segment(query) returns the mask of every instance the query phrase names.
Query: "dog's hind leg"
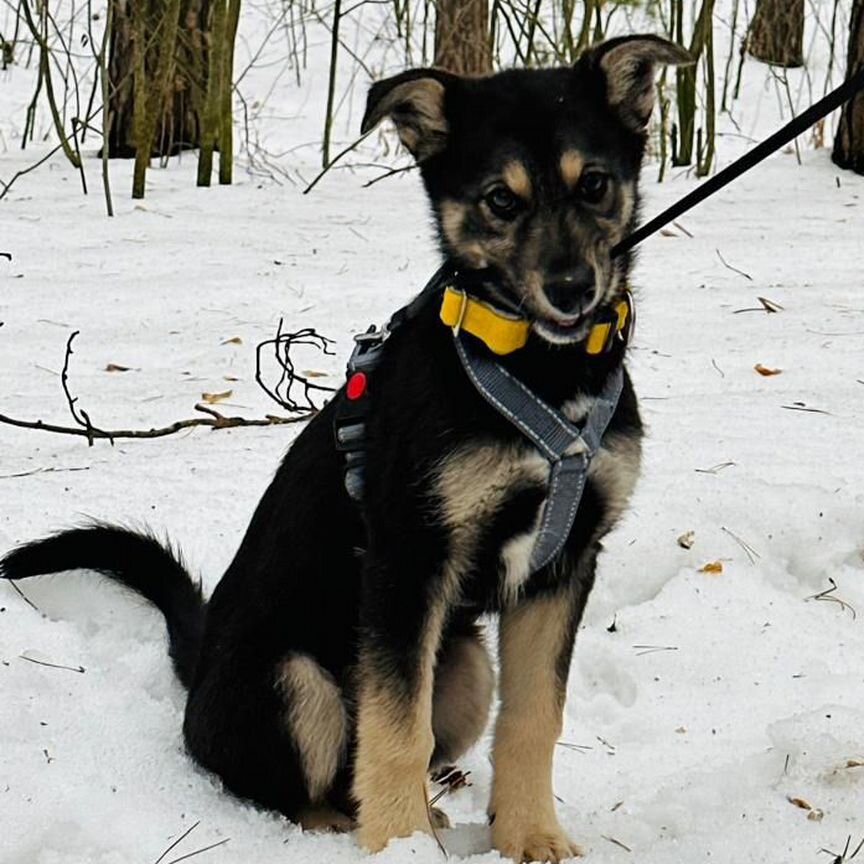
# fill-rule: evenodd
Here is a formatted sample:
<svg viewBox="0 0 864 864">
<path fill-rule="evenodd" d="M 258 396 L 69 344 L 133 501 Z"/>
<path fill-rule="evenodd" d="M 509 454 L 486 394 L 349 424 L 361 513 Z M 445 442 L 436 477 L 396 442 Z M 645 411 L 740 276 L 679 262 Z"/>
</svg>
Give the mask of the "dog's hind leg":
<svg viewBox="0 0 864 864">
<path fill-rule="evenodd" d="M 285 718 L 305 779 L 310 802 L 315 806 L 324 800 L 346 755 L 349 723 L 341 689 L 331 675 L 309 655 L 297 653 L 290 655 L 281 663 L 277 673 L 277 687 L 285 701 Z"/>
<path fill-rule="evenodd" d="M 490 808 L 493 846 L 503 855 L 517 861 L 540 861 L 557 862 L 579 853 L 579 847 L 572 843 L 559 824 L 555 810 L 552 782 L 553 753 L 561 731 L 567 676 L 575 631 L 588 593 L 576 576 L 572 583 L 519 603 L 516 607 L 502 613 L 499 638 L 500 678 L 500 709 L 496 725 L 493 753 L 494 776 Z"/>
<path fill-rule="evenodd" d="M 435 768 L 454 762 L 478 740 L 486 727 L 494 690 L 494 672 L 484 643 L 481 628 L 471 624 L 455 630 L 448 628 L 436 668 L 433 696 L 432 723 L 435 745 L 430 768 Z"/>
<path fill-rule="evenodd" d="M 219 775 L 228 790 L 263 807 L 279 811 L 302 824 L 304 815 L 326 804 L 326 788 L 345 756 L 345 740 L 340 733 L 346 726 L 344 707 L 334 682 L 320 666 L 304 654 L 290 654 L 275 658 L 261 655 L 250 634 L 247 645 L 219 655 L 193 685 L 187 705 L 184 731 L 188 749 L 200 764 Z M 322 737 L 315 741 L 315 728 Z"/>
</svg>

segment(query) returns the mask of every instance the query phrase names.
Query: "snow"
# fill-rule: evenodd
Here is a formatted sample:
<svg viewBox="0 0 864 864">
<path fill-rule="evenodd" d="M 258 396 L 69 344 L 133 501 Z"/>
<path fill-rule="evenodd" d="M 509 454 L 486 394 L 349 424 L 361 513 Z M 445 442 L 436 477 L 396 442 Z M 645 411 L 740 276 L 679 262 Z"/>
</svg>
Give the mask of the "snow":
<svg viewBox="0 0 864 864">
<path fill-rule="evenodd" d="M 803 148 L 801 167 L 792 152 L 782 152 L 680 220 L 688 232 L 646 240 L 635 276 L 639 322 L 630 364 L 648 428 L 642 477 L 629 512 L 609 541 L 576 647 L 554 780 L 562 822 L 595 862 L 816 862 L 864 837 L 864 684 L 864 307 L 861 281 L 863 178 L 835 170 L 826 151 Z M 336 340 L 336 356 L 309 355 L 303 362 L 338 382 L 353 332 L 380 320 L 422 286 L 436 259 L 420 184 L 411 173 L 363 188 L 380 169 L 334 170 L 306 197 L 296 176 L 260 177 L 240 155 L 235 186 L 196 190 L 194 159 L 187 155 L 149 173 L 147 199 L 130 201 L 131 164 L 111 164 L 117 217 L 105 218 L 94 146 L 88 152 L 89 197 L 60 157 L 19 180 L 0 206 L 0 250 L 14 254 L 0 269 L 0 414 L 68 423 L 59 377 L 66 338 L 78 328 L 70 377 L 72 390 L 98 426 L 149 427 L 191 415 L 202 392 L 233 391 L 224 411 L 258 417 L 275 408 L 254 382 L 254 344 L 273 335 L 280 317 L 292 328 L 310 325 Z M 180 734 L 184 693 L 171 676 L 159 614 L 90 574 L 76 572 L 20 584 L 38 613 L 5 583 L 0 585 L 0 858 L 1 864 L 104 864 L 152 860 L 197 823 L 164 861 L 228 840 L 197 857 L 201 862 L 438 862 L 442 855 L 431 837 L 403 838 L 371 860 L 349 836 L 312 835 L 230 797 L 185 755 Z M 191 432 L 157 441 L 98 443 L 3 426 L 0 430 L 0 550 L 89 516 L 153 527 L 179 543 L 209 590 L 217 581 L 296 426 Z M 317 138 L 323 106 L 326 33 L 310 26 L 310 69 L 299 89 L 287 76 L 273 84 L 265 53 L 240 90 L 263 101 L 255 130 L 273 154 Z M 474 783 L 442 801 L 456 827 L 441 836 L 451 856 L 494 863 L 485 822 L 489 735 L 460 765 Z M 33 72 L 17 66 L 0 79 L 1 177 L 29 165 L 46 144 L 21 153 L 17 141 Z M 781 121 L 777 100 L 761 68 L 748 63 L 739 119 L 748 134 L 763 134 Z M 695 185 L 683 172 L 659 187 L 650 166 L 643 185 L 648 216 Z M 272 161 L 309 179 L 316 173 L 317 149 L 309 145 Z M 338 147 L 350 142 L 363 98 L 359 81 L 340 116 Z M 261 7 L 247 8 L 240 68 L 267 26 Z M 740 138 L 719 141 L 724 165 L 742 150 Z M 375 140 L 359 160 L 394 163 Z M 783 306 L 776 315 L 756 310 L 759 295 Z M 811 598 L 832 586 L 847 606 Z M 687 530 L 696 534 L 690 551 L 675 542 Z M 765 378 L 753 370 L 757 362 L 783 373 Z M 716 560 L 724 569 L 715 575 L 699 569 Z M 129 372 L 107 373 L 108 362 L 131 367 Z"/>
</svg>

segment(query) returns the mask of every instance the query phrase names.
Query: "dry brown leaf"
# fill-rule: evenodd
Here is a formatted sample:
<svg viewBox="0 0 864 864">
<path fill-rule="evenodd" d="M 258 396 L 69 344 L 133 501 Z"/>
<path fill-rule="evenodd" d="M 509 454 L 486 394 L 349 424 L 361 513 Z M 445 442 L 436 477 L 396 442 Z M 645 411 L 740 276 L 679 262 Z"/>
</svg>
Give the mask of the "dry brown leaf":
<svg viewBox="0 0 864 864">
<path fill-rule="evenodd" d="M 220 345 L 226 345 L 230 344 L 235 345 L 243 345 L 242 337 L 237 336 L 226 339 Z"/>
<path fill-rule="evenodd" d="M 811 821 L 820 821 L 824 818 L 824 813 L 821 809 L 817 808 L 813 808 L 807 815 L 807 819 Z"/>
<path fill-rule="evenodd" d="M 123 372 L 130 371 L 130 367 L 128 367 L 118 364 L 112 363 L 108 363 L 105 368 L 105 372 Z"/>
<path fill-rule="evenodd" d="M 240 380 L 238 377 L 230 375 L 223 375 L 223 380 L 231 382 L 237 382 Z"/>
<path fill-rule="evenodd" d="M 846 768 L 851 768 L 864 767 L 864 759 L 852 758 L 847 760 L 846 764 Z"/>
<path fill-rule="evenodd" d="M 233 394 L 233 390 L 226 390 L 226 391 L 215 393 L 208 393 L 206 392 L 202 393 L 202 401 L 208 404 L 215 404 L 230 398 Z"/>
<path fill-rule="evenodd" d="M 804 799 L 797 797 L 787 797 L 787 799 L 790 803 L 799 808 L 810 811 L 813 809 L 812 805 Z"/>
<path fill-rule="evenodd" d="M 723 566 L 722 562 L 718 561 L 713 561 L 705 564 L 700 568 L 699 572 L 710 573 L 715 574 L 723 572 Z"/>
<path fill-rule="evenodd" d="M 761 375 L 766 377 L 773 376 L 783 373 L 781 369 L 771 368 L 765 366 L 760 363 L 754 365 L 754 370 Z"/>
<path fill-rule="evenodd" d="M 678 237 L 679 235 L 675 232 L 669 229 L 663 228 L 660 232 L 661 236 L 668 237 Z"/>
<path fill-rule="evenodd" d="M 695 531 L 691 530 L 680 535 L 676 541 L 679 546 L 685 549 L 691 549 L 695 542 Z"/>
<path fill-rule="evenodd" d="M 307 378 L 315 378 L 328 377 L 328 373 L 318 371 L 314 370 L 302 370 L 302 375 Z"/>
</svg>

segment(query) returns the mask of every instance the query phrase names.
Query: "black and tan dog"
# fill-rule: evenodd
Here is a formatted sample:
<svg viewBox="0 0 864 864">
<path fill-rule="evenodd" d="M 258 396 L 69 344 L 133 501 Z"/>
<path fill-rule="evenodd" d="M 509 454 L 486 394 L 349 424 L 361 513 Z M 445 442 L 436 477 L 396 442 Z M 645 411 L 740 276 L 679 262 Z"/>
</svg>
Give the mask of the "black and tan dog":
<svg viewBox="0 0 864 864">
<path fill-rule="evenodd" d="M 371 375 L 363 508 L 346 495 L 341 455 L 334 446 L 333 421 L 341 393 L 300 434 L 258 506 L 240 549 L 207 604 L 177 557 L 150 537 L 103 524 L 70 531 L 13 550 L 0 564 L 3 577 L 14 579 L 77 568 L 99 570 L 151 600 L 166 616 L 175 671 L 189 690 L 184 735 L 193 758 L 220 776 L 228 790 L 308 825 L 357 826 L 360 843 L 374 851 L 441 818 L 427 807 L 425 782 L 430 766 L 457 758 L 485 729 L 493 693 L 493 674 L 477 619 L 486 612 L 499 613 L 500 704 L 494 736 L 494 777 L 489 808 L 494 848 L 516 860 L 558 861 L 579 852 L 556 818 L 550 776 L 575 632 L 592 584 L 601 539 L 622 512 L 637 477 L 641 430 L 635 396 L 627 377 L 563 550 L 552 563 L 532 574 L 528 565 L 548 489 L 549 462 L 474 389 L 457 357 L 452 332 L 440 319 L 441 296 L 432 291 L 384 344 L 380 365 Z M 526 345 L 499 358 L 504 368 L 576 423 L 584 417 L 627 348 L 620 338 L 601 354 L 585 350 L 595 322 L 622 301 L 630 260 L 609 252 L 635 225 L 638 179 L 653 102 L 656 64 L 689 62 L 684 51 L 654 36 L 613 39 L 586 52 L 573 68 L 513 71 L 471 80 L 433 69 L 410 70 L 371 87 L 364 130 L 389 117 L 420 166 L 447 263 L 469 277 L 474 300 L 521 311 L 528 330 Z"/>
</svg>

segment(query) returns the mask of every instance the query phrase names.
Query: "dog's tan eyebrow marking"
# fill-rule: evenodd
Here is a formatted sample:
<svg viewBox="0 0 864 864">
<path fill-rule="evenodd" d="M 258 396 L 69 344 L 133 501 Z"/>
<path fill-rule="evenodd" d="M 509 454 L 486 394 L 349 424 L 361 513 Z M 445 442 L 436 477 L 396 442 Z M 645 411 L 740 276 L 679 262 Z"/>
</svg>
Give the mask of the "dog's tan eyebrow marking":
<svg viewBox="0 0 864 864">
<path fill-rule="evenodd" d="M 502 170 L 502 178 L 510 190 L 526 200 L 531 198 L 532 190 L 532 186 L 530 176 L 526 167 L 521 161 L 515 159 L 506 163 Z"/>
<path fill-rule="evenodd" d="M 559 162 L 560 171 L 564 184 L 569 188 L 573 188 L 578 181 L 582 173 L 585 162 L 584 158 L 581 153 L 573 149 L 569 149 L 562 152 Z"/>
</svg>

